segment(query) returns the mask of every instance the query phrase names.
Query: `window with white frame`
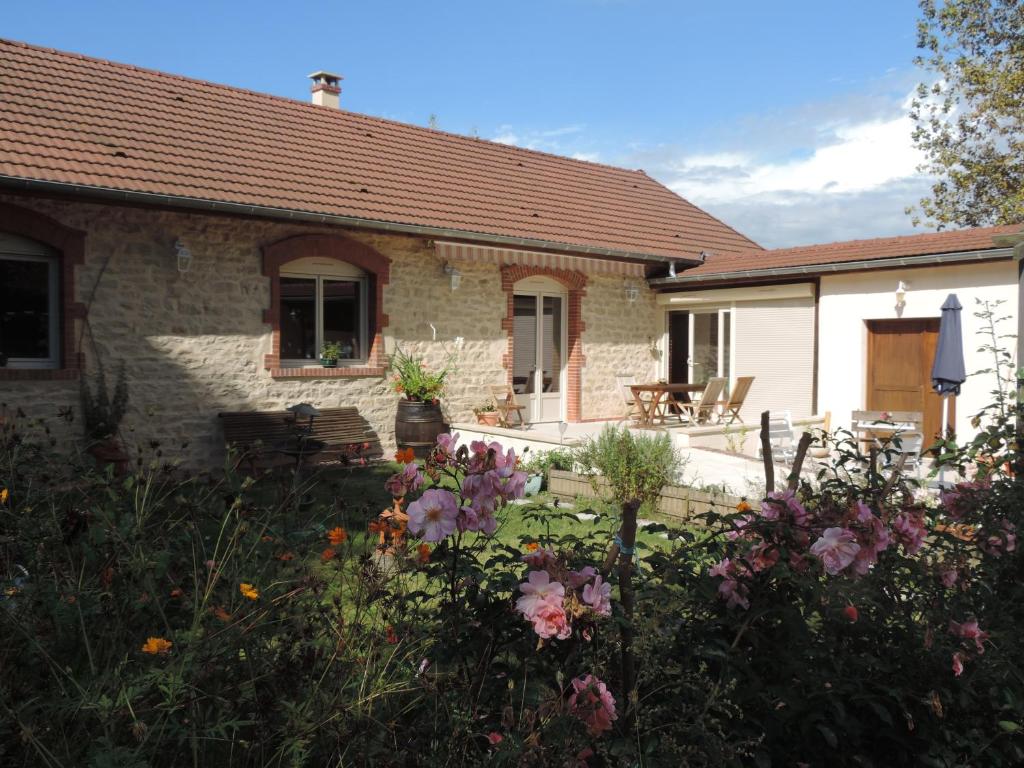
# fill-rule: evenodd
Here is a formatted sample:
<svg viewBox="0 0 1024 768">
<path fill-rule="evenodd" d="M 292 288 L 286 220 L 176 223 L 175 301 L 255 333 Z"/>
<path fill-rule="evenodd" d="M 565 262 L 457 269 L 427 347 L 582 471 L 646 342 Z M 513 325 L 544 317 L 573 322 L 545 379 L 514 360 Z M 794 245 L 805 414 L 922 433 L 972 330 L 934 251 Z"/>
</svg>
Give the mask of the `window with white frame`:
<svg viewBox="0 0 1024 768">
<path fill-rule="evenodd" d="M 336 344 L 339 349 L 339 364 L 361 364 L 366 362 L 368 354 L 368 277 L 363 271 L 351 265 L 339 261 L 308 258 L 288 263 L 280 269 L 280 356 L 282 366 L 293 367 L 316 364 L 326 343 Z"/>
<path fill-rule="evenodd" d="M 52 248 L 29 239 L 0 232 L 0 367 L 37 369 L 58 368 L 60 364 L 60 257 Z"/>
</svg>

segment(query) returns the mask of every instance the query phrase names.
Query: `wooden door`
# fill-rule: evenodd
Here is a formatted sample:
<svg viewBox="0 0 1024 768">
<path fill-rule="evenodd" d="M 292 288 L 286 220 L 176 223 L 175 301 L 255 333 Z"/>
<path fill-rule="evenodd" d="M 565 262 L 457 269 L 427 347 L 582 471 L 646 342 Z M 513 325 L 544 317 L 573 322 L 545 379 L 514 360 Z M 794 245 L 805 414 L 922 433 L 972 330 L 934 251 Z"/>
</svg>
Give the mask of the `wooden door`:
<svg viewBox="0 0 1024 768">
<path fill-rule="evenodd" d="M 923 414 L 924 445 L 929 445 L 941 432 L 943 400 L 932 390 L 930 375 L 938 337 L 939 318 L 922 319 L 880 320 L 868 321 L 867 409 L 875 411 L 917 411 Z M 950 405 L 950 424 L 954 423 L 955 398 Z"/>
</svg>

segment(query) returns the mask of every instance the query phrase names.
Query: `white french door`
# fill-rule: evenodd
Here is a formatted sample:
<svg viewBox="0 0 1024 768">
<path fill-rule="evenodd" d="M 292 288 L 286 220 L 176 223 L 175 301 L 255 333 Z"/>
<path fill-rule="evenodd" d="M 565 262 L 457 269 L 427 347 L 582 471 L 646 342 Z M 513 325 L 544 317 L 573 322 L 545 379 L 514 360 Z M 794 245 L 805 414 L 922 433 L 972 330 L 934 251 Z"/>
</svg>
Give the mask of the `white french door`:
<svg viewBox="0 0 1024 768">
<path fill-rule="evenodd" d="M 727 381 L 727 388 L 731 373 L 731 312 L 728 308 L 708 311 L 691 311 L 689 321 L 689 333 L 688 344 L 689 356 L 687 361 L 689 383 L 704 384 L 711 378 L 724 377 Z"/>
<path fill-rule="evenodd" d="M 566 296 L 557 290 L 533 289 L 528 284 L 521 287 L 517 285 L 513 298 L 513 387 L 520 402 L 527 406 L 528 420 L 532 422 L 549 422 L 565 420 L 565 403 L 564 394 L 567 383 L 567 347 Z"/>
</svg>

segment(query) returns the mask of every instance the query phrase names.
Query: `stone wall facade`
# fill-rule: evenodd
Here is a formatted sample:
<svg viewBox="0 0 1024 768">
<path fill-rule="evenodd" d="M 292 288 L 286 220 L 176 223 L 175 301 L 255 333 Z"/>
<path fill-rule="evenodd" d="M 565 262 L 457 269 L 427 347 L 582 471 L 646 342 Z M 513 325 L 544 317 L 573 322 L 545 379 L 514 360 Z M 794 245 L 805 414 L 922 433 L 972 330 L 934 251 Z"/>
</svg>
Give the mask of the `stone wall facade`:
<svg viewBox="0 0 1024 768">
<path fill-rule="evenodd" d="M 130 408 L 123 427 L 127 441 L 145 444 L 157 439 L 169 453 L 194 464 L 215 465 L 224 459 L 223 440 L 217 418 L 220 411 L 280 409 L 303 400 L 322 407 L 356 406 L 378 433 L 387 451 L 393 448 L 397 396 L 390 391 L 387 375 L 284 378 L 272 376 L 265 363 L 273 338 L 264 314 L 270 303 L 270 280 L 262 274 L 262 247 L 298 234 L 339 234 L 365 244 L 391 260 L 389 280 L 383 289 L 384 349 L 389 354 L 398 346 L 438 367 L 451 357 L 456 365 L 444 403 L 451 422 L 473 420 L 472 408 L 488 400 L 488 385 L 507 381 L 503 358 L 507 351 L 506 300 L 498 265 L 461 263 L 462 285 L 454 292 L 432 245 L 425 238 L 247 218 L 112 205 L 0 193 L 0 202 L 40 212 L 65 226 L 85 232 L 84 261 L 74 269 L 74 298 L 87 306 L 87 320 L 76 321 L 76 343 L 90 372 L 99 354 L 110 373 L 124 360 L 130 389 Z M 658 334 L 654 297 L 643 287 L 636 303 L 627 303 L 620 278 L 591 274 L 581 308 L 585 329 L 582 334 L 581 419 L 617 417 L 624 408 L 613 377 L 625 371 L 647 380 L 656 373 L 650 343 Z M 79 385 L 76 376 L 30 381 L 0 376 L 0 402 L 46 420 L 56 432 L 80 438 L 81 424 L 61 422 L 56 415 L 63 408 L 79 413 Z M 180 239 L 193 252 L 190 271 L 178 273 L 173 243 Z M 456 336 L 465 341 L 456 349 Z"/>
</svg>

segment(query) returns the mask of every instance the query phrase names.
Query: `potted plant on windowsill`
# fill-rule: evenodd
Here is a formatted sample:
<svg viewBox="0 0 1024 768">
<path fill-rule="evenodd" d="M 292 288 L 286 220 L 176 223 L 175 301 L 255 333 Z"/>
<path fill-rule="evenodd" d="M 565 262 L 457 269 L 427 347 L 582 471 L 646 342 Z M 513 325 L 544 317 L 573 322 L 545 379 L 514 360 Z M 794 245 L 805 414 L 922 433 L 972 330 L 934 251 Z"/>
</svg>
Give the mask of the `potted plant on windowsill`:
<svg viewBox="0 0 1024 768">
<path fill-rule="evenodd" d="M 333 342 L 326 342 L 321 349 L 320 358 L 321 365 L 326 368 L 333 368 L 337 367 L 339 359 L 341 355 L 341 349 L 340 344 Z"/>
<path fill-rule="evenodd" d="M 399 448 L 411 448 L 419 459 L 425 458 L 436 443 L 437 436 L 445 431 L 446 427 L 441 409 L 440 398 L 444 390 L 447 377 L 451 370 L 451 358 L 441 370 L 432 371 L 421 359 L 407 354 L 400 349 L 390 359 L 390 366 L 394 373 L 391 380 L 391 388 L 403 398 L 399 400 L 395 426 L 396 442 Z"/>
<path fill-rule="evenodd" d="M 495 427 L 498 423 L 498 413 L 495 407 L 492 403 L 486 403 L 473 410 L 479 424 Z"/>
<path fill-rule="evenodd" d="M 88 442 L 86 449 L 95 459 L 98 467 L 113 465 L 118 476 L 127 473 L 129 457 L 117 436 L 119 426 L 127 409 L 128 391 L 125 368 L 123 362 L 119 368 L 113 393 L 108 393 L 107 383 L 102 363 L 97 361 L 95 392 L 90 387 L 85 375 L 80 378 L 80 392 L 86 438 Z"/>
</svg>

